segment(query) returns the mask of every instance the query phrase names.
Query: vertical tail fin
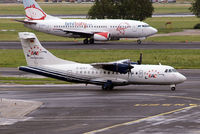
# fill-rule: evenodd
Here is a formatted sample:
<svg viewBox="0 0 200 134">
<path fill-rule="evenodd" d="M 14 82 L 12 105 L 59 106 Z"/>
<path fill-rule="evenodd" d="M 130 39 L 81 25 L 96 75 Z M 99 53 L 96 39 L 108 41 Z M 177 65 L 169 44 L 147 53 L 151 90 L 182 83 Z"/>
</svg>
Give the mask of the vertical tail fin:
<svg viewBox="0 0 200 134">
<path fill-rule="evenodd" d="M 75 62 L 64 60 L 58 58 L 49 52 L 49 51 L 42 47 L 39 41 L 35 35 L 36 34 L 25 32 L 20 32 L 19 35 L 20 40 L 21 38 L 21 43 L 28 66 L 41 66 L 48 65 L 65 64 L 70 64 L 75 63 Z"/>
<path fill-rule="evenodd" d="M 37 3 L 35 0 L 23 0 L 24 7 L 26 15 L 27 18 L 31 20 L 39 20 L 54 19 L 59 19 L 59 18 L 48 15 L 47 15 Z"/>
</svg>

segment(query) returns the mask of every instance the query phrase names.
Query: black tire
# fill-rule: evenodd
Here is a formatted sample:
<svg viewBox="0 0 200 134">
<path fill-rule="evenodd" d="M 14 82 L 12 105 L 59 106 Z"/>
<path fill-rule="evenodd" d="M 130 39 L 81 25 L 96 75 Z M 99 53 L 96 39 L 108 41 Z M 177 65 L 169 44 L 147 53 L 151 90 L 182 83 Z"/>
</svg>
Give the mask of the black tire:
<svg viewBox="0 0 200 134">
<path fill-rule="evenodd" d="M 112 84 L 104 83 L 106 84 L 102 85 L 102 90 L 106 91 L 111 90 L 109 91 L 113 90 L 114 86 Z"/>
<path fill-rule="evenodd" d="M 90 44 L 94 44 L 94 39 L 90 39 L 89 42 Z"/>
<path fill-rule="evenodd" d="M 88 44 L 88 39 L 84 39 L 83 42 L 84 44 Z"/>
<path fill-rule="evenodd" d="M 112 85 L 110 85 L 109 90 L 113 91 L 112 90 L 114 89 L 114 86 Z"/>
<path fill-rule="evenodd" d="M 143 42 L 141 40 L 137 40 L 137 44 L 139 45 Z"/>
<path fill-rule="evenodd" d="M 107 85 L 105 84 L 103 85 L 102 86 L 102 90 L 106 91 L 107 89 Z"/>
<path fill-rule="evenodd" d="M 177 89 L 175 87 L 171 87 L 171 91 L 175 91 Z"/>
</svg>

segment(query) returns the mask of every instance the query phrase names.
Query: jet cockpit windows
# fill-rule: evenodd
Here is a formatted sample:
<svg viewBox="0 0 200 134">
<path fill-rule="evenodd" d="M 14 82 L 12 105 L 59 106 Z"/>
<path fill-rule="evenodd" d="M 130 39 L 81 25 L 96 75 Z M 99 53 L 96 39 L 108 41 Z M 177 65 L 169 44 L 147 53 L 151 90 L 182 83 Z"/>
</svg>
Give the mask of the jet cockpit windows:
<svg viewBox="0 0 200 134">
<path fill-rule="evenodd" d="M 148 25 L 142 25 L 142 27 L 151 27 Z"/>
<path fill-rule="evenodd" d="M 168 73 L 177 72 L 176 69 L 166 69 L 165 72 Z"/>
<path fill-rule="evenodd" d="M 151 27 L 148 25 L 138 25 L 139 28 L 144 27 Z"/>
</svg>

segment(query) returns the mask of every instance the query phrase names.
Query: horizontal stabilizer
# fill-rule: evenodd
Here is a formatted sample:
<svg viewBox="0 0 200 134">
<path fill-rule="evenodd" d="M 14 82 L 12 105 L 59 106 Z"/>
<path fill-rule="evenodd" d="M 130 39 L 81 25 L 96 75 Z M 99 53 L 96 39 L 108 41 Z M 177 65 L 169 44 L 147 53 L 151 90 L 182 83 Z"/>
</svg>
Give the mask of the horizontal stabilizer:
<svg viewBox="0 0 200 134">
<path fill-rule="evenodd" d="M 15 21 L 20 22 L 26 24 L 36 24 L 38 23 L 34 22 L 23 20 L 16 20 L 15 18 Z"/>
</svg>

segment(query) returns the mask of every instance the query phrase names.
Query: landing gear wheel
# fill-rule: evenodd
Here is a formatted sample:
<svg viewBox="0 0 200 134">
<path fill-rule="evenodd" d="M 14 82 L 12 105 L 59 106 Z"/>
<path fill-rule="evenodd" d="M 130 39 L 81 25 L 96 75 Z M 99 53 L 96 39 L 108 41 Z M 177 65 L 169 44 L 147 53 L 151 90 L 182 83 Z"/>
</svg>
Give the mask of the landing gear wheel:
<svg viewBox="0 0 200 134">
<path fill-rule="evenodd" d="M 177 89 L 175 87 L 171 87 L 171 91 L 175 91 Z"/>
<path fill-rule="evenodd" d="M 170 85 L 171 91 L 175 91 L 176 89 L 176 85 L 174 84 L 172 85 Z"/>
<path fill-rule="evenodd" d="M 111 85 L 112 86 L 102 85 L 102 90 L 107 91 L 112 91 L 114 87 Z"/>
<path fill-rule="evenodd" d="M 83 42 L 84 44 L 88 44 L 88 39 L 84 39 Z"/>
<path fill-rule="evenodd" d="M 139 45 L 143 42 L 141 40 L 137 40 L 137 44 Z"/>
<path fill-rule="evenodd" d="M 114 86 L 113 87 L 112 81 L 108 81 L 103 85 L 102 86 L 102 90 L 108 90 L 106 91 L 111 90 L 109 91 L 113 90 Z"/>
<path fill-rule="evenodd" d="M 90 44 L 94 44 L 94 39 L 90 39 L 89 42 Z"/>
</svg>

